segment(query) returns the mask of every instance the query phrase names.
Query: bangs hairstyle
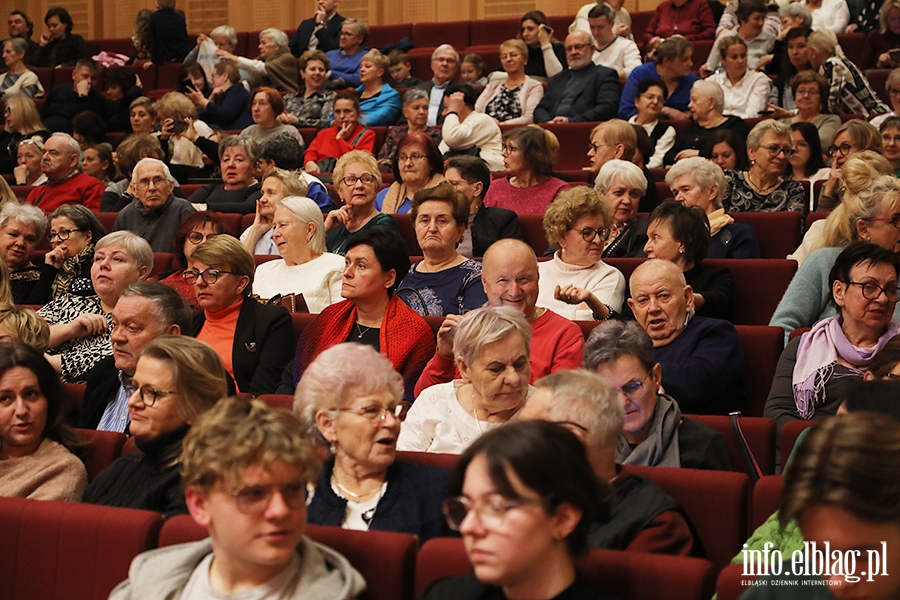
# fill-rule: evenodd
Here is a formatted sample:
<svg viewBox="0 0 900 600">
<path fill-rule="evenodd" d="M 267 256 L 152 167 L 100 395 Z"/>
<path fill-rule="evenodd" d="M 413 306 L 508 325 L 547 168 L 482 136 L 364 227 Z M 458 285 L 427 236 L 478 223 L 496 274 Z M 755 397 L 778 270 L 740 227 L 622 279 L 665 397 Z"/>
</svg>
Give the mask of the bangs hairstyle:
<svg viewBox="0 0 900 600">
<path fill-rule="evenodd" d="M 295 219 L 302 223 L 304 227 L 310 223 L 314 224 L 314 231 L 311 238 L 308 242 L 309 248 L 314 252 L 320 254 L 327 252 L 326 248 L 324 219 L 321 210 L 315 202 L 309 198 L 304 196 L 295 196 L 291 195 L 284 198 L 276 204 L 276 208 L 284 208 L 290 212 Z"/>
<path fill-rule="evenodd" d="M 77 229 L 81 230 L 82 232 L 91 234 L 91 239 L 89 243 L 96 243 L 107 234 L 105 229 L 95 212 L 82 205 L 63 205 L 56 209 L 48 217 L 48 226 L 52 227 L 53 220 L 60 217 L 64 217 L 70 219 Z"/>
<path fill-rule="evenodd" d="M 583 369 L 559 371 L 541 378 L 533 384 L 535 388 L 548 388 L 552 393 L 552 400 L 544 405 L 546 416 L 556 424 L 573 423 L 586 428 L 585 441 L 592 448 L 615 448 L 624 426 L 624 408 L 618 400 L 617 393 L 605 380 L 596 373 Z"/>
<path fill-rule="evenodd" d="M 409 252 L 402 237 L 393 227 L 376 227 L 367 230 L 361 231 L 350 239 L 346 245 L 346 253 L 357 246 L 366 245 L 371 248 L 383 273 L 395 270 L 395 281 L 386 292 L 391 297 L 410 268 Z"/>
<path fill-rule="evenodd" d="M 831 140 L 836 140 L 839 135 L 845 132 L 850 136 L 859 150 L 872 150 L 880 154 L 883 153 L 882 141 L 880 133 L 876 128 L 866 121 L 859 119 L 853 119 L 846 122 L 838 128 Z"/>
<path fill-rule="evenodd" d="M 443 157 L 438 146 L 428 133 L 420 132 L 415 132 L 407 135 L 400 139 L 391 162 L 392 170 L 395 180 L 401 183 L 403 182 L 399 161 L 400 154 L 403 150 L 412 145 L 417 144 L 421 145 L 425 154 L 431 176 L 438 173 L 442 173 L 444 169 Z"/>
<path fill-rule="evenodd" d="M 577 220 L 584 216 L 602 216 L 605 228 L 611 223 L 611 213 L 607 201 L 594 190 L 586 186 L 576 186 L 561 192 L 545 211 L 543 222 L 543 227 L 549 244 L 555 246 Z"/>
<path fill-rule="evenodd" d="M 184 440 L 182 459 L 183 468 L 182 484 L 208 495 L 218 485 L 229 491 L 242 485 L 242 472 L 257 465 L 267 469 L 276 462 L 284 463 L 297 470 L 299 478 L 305 482 L 315 481 L 320 466 L 313 447 L 296 417 L 289 412 L 271 407 L 258 399 L 247 400 L 232 397 L 220 400 L 194 423 Z"/>
<path fill-rule="evenodd" d="M 839 508 L 868 523 L 886 523 L 897 524 L 900 520 L 900 427 L 897 422 L 879 413 L 856 412 L 825 420 L 814 428 L 795 452 L 786 474 L 779 515 L 781 526 L 793 519 L 799 519 L 811 508 L 823 505 Z"/>
<path fill-rule="evenodd" d="M 325 52 L 318 50 L 308 50 L 302 54 L 298 61 L 300 71 L 305 71 L 307 66 L 310 61 L 318 61 L 323 64 L 325 71 L 330 70 L 330 61 Z"/>
<path fill-rule="evenodd" d="M 20 343 L 33 348 L 43 353 L 49 348 L 50 334 L 49 325 L 37 312 L 30 308 L 9 305 L 0 307 L 0 327 L 5 328 L 7 332 L 15 336 Z M 0 271 L 6 268 L 4 262 L 0 267 Z"/>
<path fill-rule="evenodd" d="M 587 552 L 587 534 L 595 522 L 605 523 L 609 513 L 612 490 L 609 483 L 601 481 L 594 473 L 587 459 L 585 446 L 572 432 L 557 424 L 539 420 L 509 423 L 485 433 L 474 441 L 461 455 L 449 479 L 447 493 L 451 497 L 461 495 L 467 468 L 476 457 L 483 457 L 492 483 L 498 493 L 509 499 L 522 499 L 512 483 L 512 477 L 517 478 L 524 487 L 540 496 L 544 512 L 554 515 L 562 504 L 570 504 L 582 513 L 578 523 L 565 540 L 571 555 Z"/>
<path fill-rule="evenodd" d="M 306 369 L 298 384 L 294 397 L 293 412 L 300 420 L 303 426 L 302 432 L 321 445 L 327 445 L 316 424 L 316 412 L 348 407 L 357 397 L 370 396 L 387 391 L 396 402 L 400 402 L 404 393 L 403 377 L 394 369 L 390 360 L 370 346 L 357 343 L 341 343 L 321 352 Z"/>
<path fill-rule="evenodd" d="M 194 250 L 191 257 L 191 261 L 198 261 L 210 267 L 223 270 L 228 270 L 237 276 L 249 276 L 249 281 L 243 292 L 243 296 L 249 296 L 253 284 L 255 269 L 255 261 L 252 255 L 237 238 L 230 235 L 216 235 L 199 244 Z"/>
<path fill-rule="evenodd" d="M 664 202 L 656 207 L 649 215 L 648 225 L 658 221 L 667 223 L 675 240 L 684 245 L 684 258 L 695 265 L 702 261 L 707 255 L 710 243 L 710 227 L 708 219 L 703 209 L 698 206 L 688 207 L 678 202 Z"/>
<path fill-rule="evenodd" d="M 299 177 L 297 173 L 276 167 L 267 171 L 261 178 L 263 185 L 266 179 L 273 178 L 281 182 L 285 197 L 292 196 L 305 196 L 308 192 L 309 186 L 307 182 Z"/>
<path fill-rule="evenodd" d="M 835 282 L 841 282 L 848 285 L 850 281 L 850 273 L 852 268 L 865 262 L 872 266 L 883 264 L 891 265 L 896 273 L 900 270 L 900 258 L 893 252 L 875 244 L 863 241 L 855 241 L 845 248 L 838 256 L 829 274 L 829 291 L 833 289 Z M 836 305 L 833 292 L 830 299 Z M 837 307 L 840 314 L 841 309 Z"/>
<path fill-rule="evenodd" d="M 251 96 L 248 106 L 252 106 L 253 102 L 259 94 L 264 94 L 275 116 L 277 116 L 284 112 L 284 103 L 281 94 L 273 88 L 269 87 L 260 87 L 255 90 Z"/>
<path fill-rule="evenodd" d="M 116 158 L 117 165 L 123 174 L 130 178 L 133 171 L 136 165 L 141 159 L 148 158 L 163 159 L 164 155 L 158 138 L 149 134 L 142 133 L 140 134 L 133 134 L 124 139 L 119 145 L 116 150 Z"/>
<path fill-rule="evenodd" d="M 612 159 L 604 164 L 601 168 L 595 179 L 595 187 L 601 194 L 605 194 L 616 182 L 620 181 L 628 186 L 639 190 L 642 196 L 646 193 L 647 187 L 647 180 L 641 169 L 629 161 L 617 159 Z"/>
<path fill-rule="evenodd" d="M 353 150 L 342 155 L 336 162 L 332 175 L 332 179 L 335 186 L 339 186 L 342 182 L 347 168 L 350 164 L 358 163 L 364 166 L 366 171 L 375 178 L 374 186 L 376 190 L 380 189 L 383 183 L 382 175 L 374 156 L 370 153 L 364 150 Z"/>
<path fill-rule="evenodd" d="M 17 222 L 24 227 L 28 227 L 34 230 L 37 243 L 43 238 L 48 224 L 48 220 L 44 212 L 35 206 L 16 202 L 5 202 L 0 209 L 0 227 L 5 227 L 11 220 Z"/>
<path fill-rule="evenodd" d="M 457 326 L 453 342 L 453 350 L 454 358 L 461 358 L 468 366 L 472 366 L 474 362 L 481 354 L 484 346 L 505 339 L 514 332 L 522 336 L 526 349 L 526 353 L 530 352 L 531 332 L 531 327 L 521 311 L 507 306 L 498 307 L 484 307 L 473 310 L 464 315 Z"/>
<path fill-rule="evenodd" d="M 191 423 L 227 395 L 226 374 L 222 361 L 217 352 L 209 345 L 192 337 L 181 335 L 164 335 L 156 338 L 149 343 L 140 354 L 139 359 L 150 358 L 168 363 L 172 370 L 172 379 L 178 392 L 177 397 L 177 413 L 184 421 Z"/>
<path fill-rule="evenodd" d="M 130 254 L 135 263 L 135 270 L 146 269 L 145 276 L 152 271 L 154 263 L 153 252 L 148 242 L 139 236 L 127 230 L 120 230 L 106 235 L 99 240 L 95 245 L 95 253 L 105 247 L 114 244 L 118 244 L 124 247 L 126 251 Z"/>
<path fill-rule="evenodd" d="M 647 332 L 635 321 L 626 321 L 608 320 L 595 327 L 591 332 L 585 344 L 583 355 L 583 366 L 590 371 L 594 372 L 602 365 L 613 363 L 624 357 L 632 357 L 638 360 L 643 368 L 649 373 L 653 369 L 657 362 L 654 357 L 652 340 Z"/>
<path fill-rule="evenodd" d="M 196 229 L 203 229 L 206 224 L 211 224 L 214 231 L 220 235 L 226 232 L 226 228 L 220 217 L 216 213 L 208 211 L 198 211 L 191 214 L 181 222 L 176 231 L 173 242 L 173 251 L 181 266 L 185 268 L 188 266 L 186 257 L 184 251 L 185 242 L 189 234 Z"/>
<path fill-rule="evenodd" d="M 713 201 L 714 209 L 721 209 L 725 192 L 726 182 L 723 170 L 715 163 L 705 157 L 689 157 L 675 163 L 666 174 L 665 181 L 670 188 L 674 188 L 675 180 L 685 175 L 691 176 L 694 182 L 705 195 L 713 186 L 717 185 L 717 194 Z"/>
<path fill-rule="evenodd" d="M 465 195 L 458 191 L 450 185 L 446 183 L 442 183 L 434 187 L 423 189 L 416 193 L 413 198 L 410 214 L 414 225 L 417 218 L 419 209 L 423 203 L 431 201 L 447 203 L 451 209 L 451 213 L 455 221 L 458 226 L 467 226 L 470 209 L 469 202 Z"/>
</svg>

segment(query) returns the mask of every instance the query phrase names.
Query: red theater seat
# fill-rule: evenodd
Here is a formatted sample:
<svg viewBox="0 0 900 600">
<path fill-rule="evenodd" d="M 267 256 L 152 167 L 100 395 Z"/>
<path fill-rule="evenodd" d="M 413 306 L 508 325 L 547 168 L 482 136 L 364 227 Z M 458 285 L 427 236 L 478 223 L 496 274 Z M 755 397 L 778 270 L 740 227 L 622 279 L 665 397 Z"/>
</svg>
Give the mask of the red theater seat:
<svg viewBox="0 0 900 600">
<path fill-rule="evenodd" d="M 764 475 L 775 475 L 775 420 L 759 417 L 740 417 L 740 425 L 748 446 Z M 742 457 L 740 446 L 731 426 L 730 416 L 714 415 L 685 415 L 683 416 L 712 427 L 724 437 L 733 471 L 750 474 Z"/>
<path fill-rule="evenodd" d="M 718 577 L 716 587 L 716 596 L 717 600 L 738 600 L 747 589 L 751 587 L 750 583 L 756 576 L 743 576 L 744 566 L 741 564 L 734 564 L 727 567 L 721 571 Z"/>
<path fill-rule="evenodd" d="M 385 25 L 370 25 L 369 34 L 366 40 L 367 45 L 378 48 L 397 42 L 405 37 L 412 37 L 413 26 L 409 23 Z"/>
<path fill-rule="evenodd" d="M 410 256 L 422 256 L 422 251 L 418 243 L 414 225 L 410 214 L 394 214 L 392 215 L 397 222 L 399 231 L 404 240 Z"/>
<path fill-rule="evenodd" d="M 434 48 L 443 44 L 451 44 L 458 52 L 470 45 L 470 21 L 459 21 L 437 22 L 423 21 L 412 24 L 412 36 L 415 47 L 420 48 Z"/>
<path fill-rule="evenodd" d="M 495 19 L 473 20 L 470 27 L 470 45 L 474 46 L 479 45 L 498 45 L 508 39 L 517 38 L 519 31 L 519 26 L 520 22 L 518 18 L 508 18 L 504 19 Z"/>
<path fill-rule="evenodd" d="M 88 445 L 84 463 L 87 469 L 88 481 L 92 481 L 96 476 L 121 456 L 123 447 L 127 439 L 126 435 L 116 432 L 102 431 L 87 429 L 75 429 L 76 432 L 88 440 Z"/>
<path fill-rule="evenodd" d="M 425 452 L 403 451 L 397 451 L 397 460 L 403 462 L 440 467 L 449 470 L 453 470 L 460 456 L 453 454 Z"/>
<path fill-rule="evenodd" d="M 153 252 L 154 260 L 153 268 L 150 274 L 150 278 L 159 278 L 162 274 L 167 273 L 172 270 L 175 263 L 175 257 L 173 253 Z"/>
<path fill-rule="evenodd" d="M 754 484 L 748 533 L 751 534 L 771 516 L 780 507 L 780 500 L 784 485 L 784 478 L 780 475 L 770 475 L 762 478 Z"/>
<path fill-rule="evenodd" d="M 108 232 L 112 232 L 114 229 L 114 224 L 118 214 L 117 212 L 99 212 L 98 217 L 105 230 Z"/>
<path fill-rule="evenodd" d="M 86 384 L 63 383 L 64 387 L 70 399 L 75 407 L 81 407 Z M 41 307 L 36 307 L 35 310 L 37 310 Z"/>
<path fill-rule="evenodd" d="M 301 340 L 301 335 L 305 327 L 313 322 L 318 315 L 314 315 L 305 313 L 294 313 L 291 315 L 292 319 L 292 325 L 295 337 L 297 340 Z"/>
<path fill-rule="evenodd" d="M 817 420 L 796 420 L 785 423 L 782 427 L 780 433 L 780 441 L 779 446 L 782 466 L 786 462 L 795 448 L 797 440 L 803 431 L 818 424 Z"/>
<path fill-rule="evenodd" d="M 85 504 L 5 498 L 0 499 L 0 600 L 61 600 L 106 598 L 116 585 L 126 579 L 131 561 L 137 554 L 155 547 L 163 520 L 162 515 L 153 512 Z"/>
<path fill-rule="evenodd" d="M 242 231 L 240 228 L 242 219 L 244 215 L 236 213 L 232 213 L 216 212 L 217 216 L 222 220 L 225 226 L 226 230 L 225 232 L 235 237 L 239 237 Z"/>
<path fill-rule="evenodd" d="M 525 241 L 534 251 L 538 258 L 544 255 L 547 251 L 549 246 L 543 226 L 543 215 L 527 214 L 518 215 L 519 224 L 522 230 Z"/>
<path fill-rule="evenodd" d="M 742 412 L 747 417 L 762 417 L 775 372 L 784 344 L 784 332 L 780 327 L 760 326 L 745 326 L 736 326 L 744 354 L 747 395 L 747 401 Z"/>
<path fill-rule="evenodd" d="M 293 409 L 293 404 L 294 396 L 287 394 L 263 394 L 258 397 L 258 399 L 263 401 L 270 406 L 283 409 L 291 413 Z"/>
<path fill-rule="evenodd" d="M 700 559 L 607 550 L 593 550 L 577 564 L 579 573 L 606 596 L 620 598 L 624 600 L 674 600 L 707 599 L 712 594 L 715 576 L 713 567 L 708 561 Z M 434 538 L 425 543 L 419 553 L 416 575 L 416 593 L 421 594 L 432 583 L 440 579 L 464 575 L 473 571 L 466 556 L 462 540 L 454 538 Z"/>
<path fill-rule="evenodd" d="M 738 212 L 729 214 L 736 222 L 752 226 L 758 240 L 761 252 L 761 258 L 768 259 L 784 259 L 789 254 L 794 252 L 801 242 L 801 214 L 793 211 L 785 212 Z"/>
</svg>

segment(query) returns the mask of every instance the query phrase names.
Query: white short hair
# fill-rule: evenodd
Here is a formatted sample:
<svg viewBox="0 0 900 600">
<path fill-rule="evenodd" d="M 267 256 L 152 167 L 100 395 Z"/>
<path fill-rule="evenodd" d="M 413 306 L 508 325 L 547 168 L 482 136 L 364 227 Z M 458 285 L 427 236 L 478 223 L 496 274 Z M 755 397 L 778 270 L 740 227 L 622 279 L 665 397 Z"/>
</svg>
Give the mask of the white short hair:
<svg viewBox="0 0 900 600">
<path fill-rule="evenodd" d="M 167 165 L 163 161 L 149 157 L 145 157 L 137 162 L 132 172 L 132 179 L 137 179 L 137 174 L 142 166 L 156 165 L 161 167 L 166 178 L 170 183 L 174 183 L 174 179 Z"/>
<path fill-rule="evenodd" d="M 621 180 L 631 187 L 640 190 L 642 195 L 646 192 L 648 184 L 647 180 L 641 169 L 629 161 L 614 159 L 605 163 L 601 168 L 595 179 L 595 187 L 601 194 L 605 194 L 617 180 Z"/>
<path fill-rule="evenodd" d="M 435 60 L 438 54 L 445 51 L 451 51 L 454 55 L 457 62 L 459 61 L 459 54 L 452 45 L 448 44 L 441 44 L 432 52 L 431 60 Z"/>
<path fill-rule="evenodd" d="M 726 182 L 723 170 L 711 160 L 698 156 L 683 159 L 675 163 L 666 174 L 666 182 L 671 189 L 675 180 L 685 175 L 691 175 L 694 181 L 702 191 L 707 192 L 713 184 L 717 185 L 718 192 L 713 204 L 716 209 L 722 208 L 722 202 L 725 192 Z"/>
<path fill-rule="evenodd" d="M 718 83 L 708 80 L 697 80 L 692 87 L 692 91 L 695 91 L 703 97 L 713 98 L 715 101 L 715 107 L 721 113 L 724 109 L 725 101 L 724 92 Z"/>
<path fill-rule="evenodd" d="M 284 31 L 276 28 L 267 28 L 259 33 L 259 39 L 267 38 L 280 48 L 287 48 L 289 43 L 288 38 Z"/>
</svg>

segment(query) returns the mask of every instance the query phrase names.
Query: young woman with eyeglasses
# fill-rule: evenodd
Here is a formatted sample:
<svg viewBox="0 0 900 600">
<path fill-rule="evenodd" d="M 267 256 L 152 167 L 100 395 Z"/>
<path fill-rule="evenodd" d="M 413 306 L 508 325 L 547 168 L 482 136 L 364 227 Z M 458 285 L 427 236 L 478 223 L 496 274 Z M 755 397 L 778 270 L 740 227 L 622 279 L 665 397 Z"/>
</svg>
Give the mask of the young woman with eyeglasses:
<svg viewBox="0 0 900 600">
<path fill-rule="evenodd" d="M 187 513 L 181 481 L 180 459 L 183 441 L 193 422 L 227 395 L 226 373 L 220 358 L 210 345 L 187 336 L 163 335 L 150 342 L 143 350 L 137 362 L 133 377 L 125 383 L 131 431 L 139 451 L 124 455 L 97 476 L 85 490 L 83 501 L 87 503 L 155 511 L 170 516 Z"/>
<path fill-rule="evenodd" d="M 543 222 L 548 241 L 556 250 L 551 261 L 538 263 L 541 284 L 537 303 L 571 320 L 606 320 L 621 311 L 625 290 L 625 278 L 618 270 L 603 262 L 601 258 L 605 244 L 610 235 L 611 217 L 609 204 L 592 189 L 582 186 L 563 191 L 547 209 Z"/>
</svg>

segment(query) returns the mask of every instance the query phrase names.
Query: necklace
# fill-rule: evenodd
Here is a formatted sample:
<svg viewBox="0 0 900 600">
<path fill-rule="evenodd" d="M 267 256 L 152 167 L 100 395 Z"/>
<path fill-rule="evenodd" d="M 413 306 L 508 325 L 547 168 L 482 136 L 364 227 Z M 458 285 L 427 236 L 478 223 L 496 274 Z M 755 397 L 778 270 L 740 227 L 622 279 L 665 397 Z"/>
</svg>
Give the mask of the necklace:
<svg viewBox="0 0 900 600">
<path fill-rule="evenodd" d="M 777 187 L 782 182 L 782 178 L 779 176 L 775 182 L 775 183 L 765 188 L 760 184 L 753 181 L 750 175 L 750 170 L 747 173 L 747 179 L 750 184 L 761 194 L 767 194 L 771 190 Z"/>
<path fill-rule="evenodd" d="M 361 504 L 362 499 L 377 493 L 377 497 L 374 500 L 374 505 L 360 514 L 361 518 L 368 528 L 373 518 L 381 499 L 385 493 L 387 482 L 385 481 L 377 490 L 359 495 L 352 492 L 340 484 L 337 480 L 333 471 L 331 479 L 333 486 L 338 488 L 339 493 L 338 495 L 357 504 Z"/>
<path fill-rule="evenodd" d="M 367 334 L 373 328 L 362 326 L 357 322 L 355 325 L 357 329 L 358 332 L 357 339 L 362 339 L 366 333 Z"/>
<path fill-rule="evenodd" d="M 363 499 L 379 492 L 382 488 L 361 494 L 357 494 L 344 487 L 337 479 L 333 472 L 332 474 L 331 481 L 338 489 L 344 498 L 358 503 Z"/>
</svg>

